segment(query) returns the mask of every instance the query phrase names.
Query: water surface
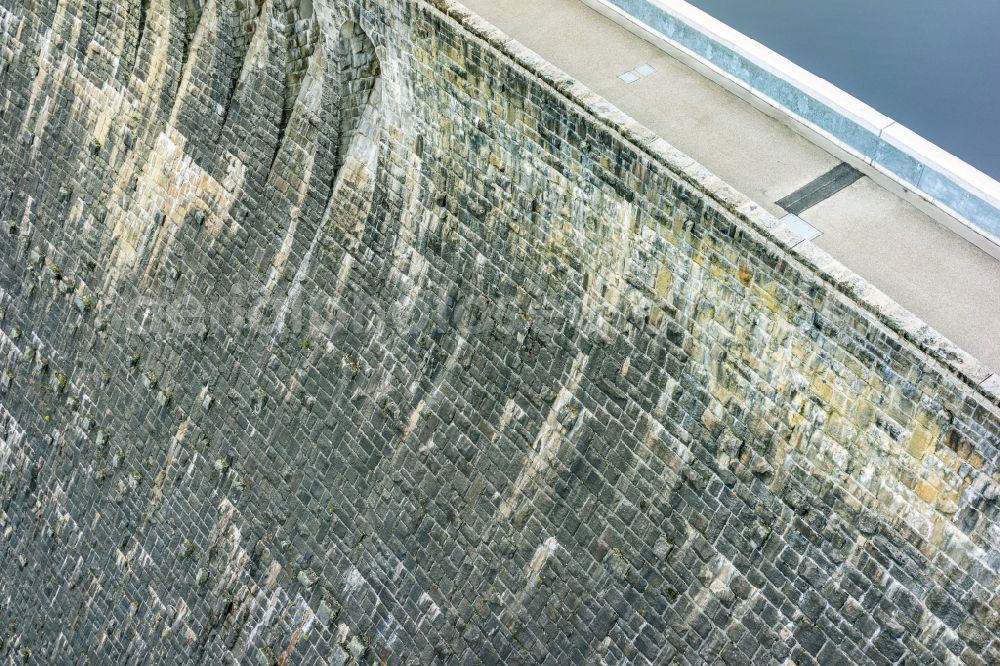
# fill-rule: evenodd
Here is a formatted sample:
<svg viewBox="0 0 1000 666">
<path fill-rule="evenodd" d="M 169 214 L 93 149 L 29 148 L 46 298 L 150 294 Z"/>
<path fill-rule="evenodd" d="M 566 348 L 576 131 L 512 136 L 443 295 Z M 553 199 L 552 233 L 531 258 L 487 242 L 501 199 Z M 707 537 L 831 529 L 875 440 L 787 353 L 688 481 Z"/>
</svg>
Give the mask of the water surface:
<svg viewBox="0 0 1000 666">
<path fill-rule="evenodd" d="M 861 100 L 1000 181 L 1000 0 L 688 0 L 689 2 Z"/>
</svg>

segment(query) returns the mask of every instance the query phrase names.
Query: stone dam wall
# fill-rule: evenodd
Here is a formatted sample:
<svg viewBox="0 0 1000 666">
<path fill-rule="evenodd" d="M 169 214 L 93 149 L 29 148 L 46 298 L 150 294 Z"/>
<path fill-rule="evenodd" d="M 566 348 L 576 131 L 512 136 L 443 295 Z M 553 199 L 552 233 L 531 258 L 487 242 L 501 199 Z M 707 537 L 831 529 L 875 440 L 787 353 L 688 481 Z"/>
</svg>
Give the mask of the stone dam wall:
<svg viewBox="0 0 1000 666">
<path fill-rule="evenodd" d="M 449 0 L 0 0 L 0 664 L 606 663 L 697 664 L 1000 664 L 1000 405 L 984 370 L 808 244 L 792 252 L 771 219 L 702 169 Z"/>
</svg>

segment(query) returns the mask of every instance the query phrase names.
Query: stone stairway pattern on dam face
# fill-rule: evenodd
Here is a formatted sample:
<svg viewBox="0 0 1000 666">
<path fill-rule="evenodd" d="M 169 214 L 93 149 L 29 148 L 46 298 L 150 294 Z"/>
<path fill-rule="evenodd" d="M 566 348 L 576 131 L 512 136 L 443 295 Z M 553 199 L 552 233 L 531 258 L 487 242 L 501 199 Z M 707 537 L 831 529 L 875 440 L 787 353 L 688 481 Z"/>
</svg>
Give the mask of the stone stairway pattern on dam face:
<svg viewBox="0 0 1000 666">
<path fill-rule="evenodd" d="M 142 0 L 134 3 L 6 0 L 0 6 L 0 633 L 0 659 L 12 663 L 478 663 L 901 663 L 1000 662 L 999 406 L 947 357 L 904 337 L 890 317 L 861 304 L 759 222 L 744 199 L 450 0 Z"/>
</svg>

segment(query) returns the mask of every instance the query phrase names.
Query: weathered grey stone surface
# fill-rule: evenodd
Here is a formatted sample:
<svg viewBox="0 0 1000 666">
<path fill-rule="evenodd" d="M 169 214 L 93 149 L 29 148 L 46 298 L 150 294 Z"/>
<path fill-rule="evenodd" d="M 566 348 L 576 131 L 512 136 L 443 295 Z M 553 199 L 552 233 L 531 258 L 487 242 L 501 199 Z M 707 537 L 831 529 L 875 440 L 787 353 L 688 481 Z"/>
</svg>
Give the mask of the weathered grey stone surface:
<svg viewBox="0 0 1000 666">
<path fill-rule="evenodd" d="M 772 221 L 713 177 L 447 0 L 140 0 L 0 0 L 0 659 L 8 663 L 603 663 L 1000 664 L 998 396 L 978 387 L 985 371 L 816 250 L 789 252 Z"/>
</svg>

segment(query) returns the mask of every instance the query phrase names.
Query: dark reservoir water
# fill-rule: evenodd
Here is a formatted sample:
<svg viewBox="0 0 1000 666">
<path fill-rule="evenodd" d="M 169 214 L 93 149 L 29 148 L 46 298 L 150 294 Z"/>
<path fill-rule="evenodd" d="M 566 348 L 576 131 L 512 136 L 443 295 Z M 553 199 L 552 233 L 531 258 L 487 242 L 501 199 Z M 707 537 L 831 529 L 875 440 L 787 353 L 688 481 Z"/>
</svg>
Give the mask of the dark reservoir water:
<svg viewBox="0 0 1000 666">
<path fill-rule="evenodd" d="M 1000 0 L 688 0 L 689 2 L 861 100 L 1000 181 Z"/>
</svg>

